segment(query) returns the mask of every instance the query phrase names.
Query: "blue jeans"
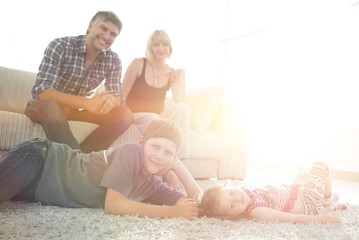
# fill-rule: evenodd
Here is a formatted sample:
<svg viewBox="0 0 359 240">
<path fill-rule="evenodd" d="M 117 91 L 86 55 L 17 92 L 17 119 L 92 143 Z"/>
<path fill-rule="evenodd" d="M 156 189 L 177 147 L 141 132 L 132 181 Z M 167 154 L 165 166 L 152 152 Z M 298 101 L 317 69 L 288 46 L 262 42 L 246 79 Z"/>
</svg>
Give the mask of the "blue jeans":
<svg viewBox="0 0 359 240">
<path fill-rule="evenodd" d="M 0 204 L 10 199 L 17 200 L 35 201 L 35 193 L 37 185 L 41 177 L 44 166 L 47 153 L 51 142 L 47 140 L 39 139 L 34 139 L 18 145 L 3 156 L 0 160 Z"/>
<path fill-rule="evenodd" d="M 42 100 L 37 100 L 29 103 L 25 110 L 25 114 L 33 121 L 41 124 L 45 132 L 47 139 L 53 142 L 68 144 L 72 149 L 80 149 L 82 152 L 87 153 L 94 151 L 104 150 L 110 147 L 113 142 L 130 127 L 133 122 L 133 115 L 130 109 L 123 106 L 113 109 L 107 114 L 94 114 L 86 110 L 80 111 L 76 109 L 72 109 L 65 111 L 56 101 L 49 99 Z M 70 129 L 68 120 L 89 122 L 99 125 L 80 145 Z"/>
</svg>

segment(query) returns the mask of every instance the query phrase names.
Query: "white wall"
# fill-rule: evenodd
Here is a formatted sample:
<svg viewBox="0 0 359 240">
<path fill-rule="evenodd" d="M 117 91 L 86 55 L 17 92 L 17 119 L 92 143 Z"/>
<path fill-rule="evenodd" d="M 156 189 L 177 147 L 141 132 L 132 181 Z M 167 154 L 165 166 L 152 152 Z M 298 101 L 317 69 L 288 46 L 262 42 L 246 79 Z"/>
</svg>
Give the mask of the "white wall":
<svg viewBox="0 0 359 240">
<path fill-rule="evenodd" d="M 331 161 L 337 168 L 353 170 L 352 165 L 358 166 L 355 170 L 359 172 L 359 165 L 352 159 L 358 159 L 359 145 L 349 144 L 358 138 L 358 133 L 350 130 L 359 128 L 359 100 L 358 87 L 359 73 L 358 69 L 359 57 L 359 6 L 351 7 L 353 1 L 337 0 L 250 0 L 228 0 L 229 5 L 227 17 L 228 21 L 227 37 L 225 42 L 226 56 L 224 79 L 233 85 L 232 99 L 239 99 L 247 104 L 250 110 L 251 136 L 251 162 L 259 162 L 267 165 L 278 164 L 290 166 L 304 164 L 309 161 L 318 160 Z"/>
<path fill-rule="evenodd" d="M 130 61 L 134 58 L 143 56 L 146 42 L 151 32 L 156 29 L 163 29 L 167 30 L 173 42 L 174 52 L 170 62 L 174 67 L 186 68 L 189 87 L 194 87 L 217 84 L 221 78 L 222 70 L 223 46 L 222 41 L 223 15 L 225 2 L 218 0 L 198 0 L 194 1 L 188 0 L 177 1 L 171 0 L 78 0 L 63 0 L 59 1 L 49 0 L 13 0 L 1 5 L 0 12 L 0 26 L 1 32 L 0 45 L 1 49 L 0 60 L 0 65 L 33 71 L 37 71 L 45 47 L 53 38 L 65 36 L 85 34 L 90 19 L 98 10 L 111 10 L 118 14 L 124 26 L 122 31 L 112 48 L 120 54 L 125 70 Z"/>
</svg>

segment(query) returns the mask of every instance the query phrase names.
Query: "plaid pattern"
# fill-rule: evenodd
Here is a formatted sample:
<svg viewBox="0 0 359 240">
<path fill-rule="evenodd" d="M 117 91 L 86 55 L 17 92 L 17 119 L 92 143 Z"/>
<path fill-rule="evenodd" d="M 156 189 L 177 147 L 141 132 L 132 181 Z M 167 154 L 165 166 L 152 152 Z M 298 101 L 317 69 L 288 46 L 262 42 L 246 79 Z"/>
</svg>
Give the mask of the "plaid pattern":
<svg viewBox="0 0 359 240">
<path fill-rule="evenodd" d="M 43 58 L 39 68 L 35 85 L 32 91 L 32 97 L 35 99 L 37 95 L 46 89 L 53 88 L 59 91 L 70 94 L 87 97 L 92 96 L 95 92 L 97 87 L 105 80 L 105 88 L 110 91 L 112 95 L 117 96 L 122 100 L 123 98 L 121 87 L 121 78 L 122 64 L 117 54 L 109 49 L 101 53 L 89 69 L 85 69 L 86 51 L 86 35 L 79 35 L 81 36 L 59 38 L 52 41 L 45 50 Z"/>
</svg>

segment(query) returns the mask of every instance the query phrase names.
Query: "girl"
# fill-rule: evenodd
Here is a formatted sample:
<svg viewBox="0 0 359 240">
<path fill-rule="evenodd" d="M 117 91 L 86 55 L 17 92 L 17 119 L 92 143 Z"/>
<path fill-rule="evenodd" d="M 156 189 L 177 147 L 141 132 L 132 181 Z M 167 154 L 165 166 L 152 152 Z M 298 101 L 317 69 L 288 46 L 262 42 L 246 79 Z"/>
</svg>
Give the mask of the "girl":
<svg viewBox="0 0 359 240">
<path fill-rule="evenodd" d="M 334 210 L 342 210 L 346 209 L 347 205 L 338 203 L 339 196 L 331 191 L 331 180 L 329 176 L 329 168 L 323 163 L 317 162 L 312 165 L 309 171 L 299 174 L 295 180 L 291 185 L 283 185 L 277 188 L 269 186 L 252 190 L 245 188 L 234 188 L 223 186 L 215 186 L 206 190 L 202 198 L 200 206 L 202 214 L 211 217 L 215 217 L 232 219 L 241 217 L 262 220 L 273 220 L 296 223 L 307 223 L 311 222 L 330 223 L 338 223 L 339 219 L 334 216 L 326 214 L 322 215 L 318 212 L 324 208 Z"/>
</svg>

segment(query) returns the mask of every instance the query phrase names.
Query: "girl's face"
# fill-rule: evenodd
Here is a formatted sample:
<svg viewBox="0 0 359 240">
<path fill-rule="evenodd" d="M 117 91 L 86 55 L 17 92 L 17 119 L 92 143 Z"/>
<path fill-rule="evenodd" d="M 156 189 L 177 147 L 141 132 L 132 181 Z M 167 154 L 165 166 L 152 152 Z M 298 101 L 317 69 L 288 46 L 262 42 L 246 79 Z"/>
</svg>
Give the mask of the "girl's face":
<svg viewBox="0 0 359 240">
<path fill-rule="evenodd" d="M 151 48 L 155 59 L 164 60 L 165 60 L 169 57 L 170 51 L 170 47 L 169 45 L 165 43 L 160 41 L 156 41 L 152 46 Z"/>
<path fill-rule="evenodd" d="M 249 196 L 245 193 L 242 189 L 238 188 L 223 187 L 218 190 L 218 205 L 217 214 L 224 217 L 229 218 L 238 218 L 245 210 L 250 202 Z"/>
<path fill-rule="evenodd" d="M 165 138 L 149 138 L 144 144 L 144 160 L 142 169 L 146 175 L 151 174 L 158 174 L 162 172 L 172 164 L 176 156 L 177 145 L 172 141 Z"/>
</svg>

